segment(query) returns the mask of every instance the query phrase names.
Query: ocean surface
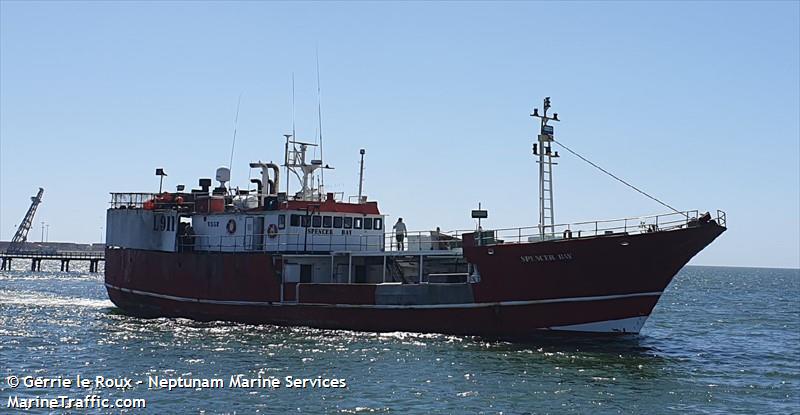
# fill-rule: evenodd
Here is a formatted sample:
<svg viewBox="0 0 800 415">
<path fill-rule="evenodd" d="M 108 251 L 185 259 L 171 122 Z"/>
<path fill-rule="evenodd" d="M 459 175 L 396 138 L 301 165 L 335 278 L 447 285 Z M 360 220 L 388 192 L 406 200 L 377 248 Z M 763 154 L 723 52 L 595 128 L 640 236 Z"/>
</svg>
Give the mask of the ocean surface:
<svg viewBox="0 0 800 415">
<path fill-rule="evenodd" d="M 58 263 L 43 263 L 43 272 L 24 271 L 29 261 L 14 261 L 17 270 L 0 272 L 0 413 L 7 413 L 10 399 L 100 396 L 109 399 L 146 399 L 145 409 L 30 409 L 27 413 L 289 413 L 495 413 L 514 414 L 537 413 L 761 413 L 800 413 L 800 270 L 711 267 L 685 267 L 669 287 L 639 336 L 606 338 L 547 336 L 523 345 L 465 337 L 403 333 L 380 334 L 224 323 L 200 323 L 182 319 L 136 319 L 121 314 L 107 298 L 101 274 L 92 274 L 73 262 L 73 272 L 58 272 Z M 282 385 L 286 377 L 344 379 L 347 388 L 227 387 L 231 376 L 276 377 Z M 74 378 L 78 375 L 95 381 L 96 376 L 133 379 L 133 387 L 121 389 L 93 385 L 85 387 L 10 387 L 9 378 Z M 225 388 L 148 388 L 149 378 L 225 379 Z"/>
</svg>

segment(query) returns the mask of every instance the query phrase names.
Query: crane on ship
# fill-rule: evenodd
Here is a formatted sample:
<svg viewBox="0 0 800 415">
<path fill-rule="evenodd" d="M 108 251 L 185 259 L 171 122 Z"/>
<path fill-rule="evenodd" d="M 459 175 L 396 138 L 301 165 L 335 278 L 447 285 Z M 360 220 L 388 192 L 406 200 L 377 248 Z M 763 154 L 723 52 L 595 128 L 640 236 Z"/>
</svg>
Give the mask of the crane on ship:
<svg viewBox="0 0 800 415">
<path fill-rule="evenodd" d="M 37 209 L 42 200 L 44 189 L 40 187 L 36 196 L 31 197 L 32 202 L 28 210 L 18 228 L 12 240 L 6 249 L 6 253 L 15 253 L 23 251 L 24 244 L 26 243 L 28 233 L 32 226 L 34 217 Z"/>
</svg>

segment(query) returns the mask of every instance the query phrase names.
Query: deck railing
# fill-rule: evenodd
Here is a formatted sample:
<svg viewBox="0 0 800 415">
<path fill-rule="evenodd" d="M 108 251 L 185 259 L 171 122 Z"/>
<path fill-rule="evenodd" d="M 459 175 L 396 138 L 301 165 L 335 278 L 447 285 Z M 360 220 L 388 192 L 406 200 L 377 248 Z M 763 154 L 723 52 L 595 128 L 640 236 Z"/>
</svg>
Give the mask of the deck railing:
<svg viewBox="0 0 800 415">
<path fill-rule="evenodd" d="M 462 249 L 463 234 L 477 234 L 476 243 L 483 245 L 539 242 L 566 239 L 574 239 L 619 234 L 636 234 L 668 231 L 687 227 L 699 222 L 702 216 L 697 209 L 682 212 L 618 219 L 561 224 L 542 228 L 538 226 L 475 230 L 459 230 L 443 232 L 429 231 L 417 231 L 407 232 L 403 239 L 404 250 L 413 252 L 428 251 L 457 251 Z M 370 235 L 320 235 L 297 232 L 293 233 L 280 233 L 271 236 L 265 233 L 240 235 L 194 235 L 187 237 L 178 235 L 178 249 L 229 252 L 254 251 L 313 252 L 357 251 L 401 251 L 395 232 L 387 232 Z M 726 216 L 724 211 L 719 210 L 710 219 L 726 227 Z"/>
<path fill-rule="evenodd" d="M 10 257 L 24 259 L 78 259 L 76 260 L 85 259 L 93 260 L 97 259 L 101 260 L 104 259 L 104 251 L 18 251 L 16 252 L 0 252 L 0 257 Z"/>
<path fill-rule="evenodd" d="M 478 240 L 481 245 L 508 243 L 517 243 L 538 242 L 552 240 L 582 238 L 616 234 L 635 234 L 674 230 L 686 227 L 698 222 L 702 216 L 698 210 L 690 210 L 681 212 L 607 220 L 581 222 L 540 227 L 539 226 L 485 230 L 480 233 Z M 710 219 L 722 226 L 726 226 L 726 216 L 724 211 L 717 210 L 716 217 L 709 215 Z"/>
<path fill-rule="evenodd" d="M 116 209 L 123 208 L 134 209 L 138 208 L 139 209 L 143 208 L 145 202 L 154 200 L 159 195 L 155 193 L 135 192 L 129 192 L 127 193 L 111 193 L 111 198 L 110 207 Z"/>
</svg>

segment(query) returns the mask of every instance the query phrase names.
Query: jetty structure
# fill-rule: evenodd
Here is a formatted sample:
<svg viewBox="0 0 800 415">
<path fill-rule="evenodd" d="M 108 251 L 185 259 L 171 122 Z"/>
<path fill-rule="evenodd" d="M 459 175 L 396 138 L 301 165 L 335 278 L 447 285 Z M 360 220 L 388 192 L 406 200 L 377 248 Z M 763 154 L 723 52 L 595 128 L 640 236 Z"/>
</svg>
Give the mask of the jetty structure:
<svg viewBox="0 0 800 415">
<path fill-rule="evenodd" d="M 45 260 L 61 261 L 61 271 L 69 271 L 71 261 L 88 261 L 90 272 L 98 272 L 100 262 L 104 260 L 104 252 L 94 252 L 58 251 L 32 247 L 27 241 L 28 234 L 32 226 L 35 214 L 42 201 L 44 189 L 39 187 L 37 194 L 31 197 L 31 204 L 11 241 L 4 252 L 0 252 L 0 270 L 11 270 L 12 260 L 17 259 L 23 260 L 27 259 L 31 260 L 30 271 L 41 271 L 41 263 Z"/>
<path fill-rule="evenodd" d="M 521 339 L 551 330 L 605 333 L 638 333 L 676 273 L 694 256 L 726 230 L 726 214 L 718 209 L 715 215 L 697 210 L 679 211 L 634 187 L 671 211 L 661 215 L 561 224 L 555 222 L 553 195 L 553 159 L 560 157 L 554 145 L 587 160 L 556 140 L 552 122 L 560 121 L 557 114 L 549 115 L 550 97 L 530 115 L 539 118 L 537 141 L 531 146 L 539 164 L 539 224 L 505 229 L 487 229 L 481 223 L 470 229 L 447 231 L 406 231 L 404 226 L 391 226 L 375 201 L 362 194 L 360 177 L 357 200 L 324 190 L 321 173 L 328 167 L 322 160 L 308 157 L 317 144 L 298 140 L 293 133 L 285 135 L 283 165 L 258 160 L 248 164 L 257 178 L 251 179 L 253 189 L 241 190 L 230 185 L 230 167 L 217 168 L 215 187 L 210 178 L 200 178 L 196 189 L 178 186 L 175 192 L 112 193 L 107 215 L 105 285 L 110 299 L 127 314 L 144 317 L 175 317 L 371 331 L 409 331 Z M 489 214 L 480 208 L 469 216 L 482 220 Z M 290 191 L 291 178 L 296 179 L 296 187 Z M 282 188 L 282 169 L 287 187 Z"/>
</svg>

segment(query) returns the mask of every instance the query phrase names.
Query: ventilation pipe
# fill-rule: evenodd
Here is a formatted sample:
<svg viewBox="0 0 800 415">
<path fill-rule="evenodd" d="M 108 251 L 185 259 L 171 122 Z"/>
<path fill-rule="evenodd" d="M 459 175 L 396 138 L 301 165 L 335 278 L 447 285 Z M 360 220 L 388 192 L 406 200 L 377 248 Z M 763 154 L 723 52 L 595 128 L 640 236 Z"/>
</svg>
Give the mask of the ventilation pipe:
<svg viewBox="0 0 800 415">
<path fill-rule="evenodd" d="M 264 163 L 260 162 L 250 163 L 251 168 L 261 168 L 261 184 L 259 187 L 258 192 L 259 206 L 265 206 L 267 196 L 277 196 L 279 189 L 279 166 L 273 163 Z M 270 180 L 269 170 L 273 169 L 274 180 Z"/>
<path fill-rule="evenodd" d="M 255 178 L 250 180 L 251 183 L 255 183 L 257 187 L 257 191 L 256 196 L 257 194 L 258 207 L 262 207 L 262 201 L 261 197 L 263 186 L 261 179 L 260 179 Z"/>
<path fill-rule="evenodd" d="M 274 171 L 274 187 L 270 189 L 270 195 L 277 196 L 279 189 L 279 177 L 280 173 L 279 166 L 273 163 L 267 163 L 266 166 L 270 168 Z"/>
</svg>

